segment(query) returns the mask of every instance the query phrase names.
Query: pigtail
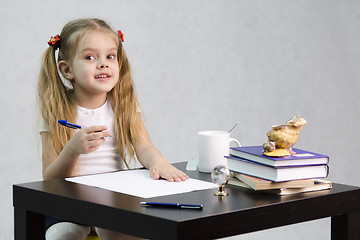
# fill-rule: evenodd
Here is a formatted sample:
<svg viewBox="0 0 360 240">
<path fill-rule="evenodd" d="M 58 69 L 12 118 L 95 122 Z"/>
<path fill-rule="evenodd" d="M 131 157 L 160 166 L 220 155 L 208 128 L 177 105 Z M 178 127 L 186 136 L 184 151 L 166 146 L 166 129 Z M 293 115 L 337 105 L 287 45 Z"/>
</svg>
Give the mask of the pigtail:
<svg viewBox="0 0 360 240">
<path fill-rule="evenodd" d="M 53 143 L 55 151 L 59 154 L 68 140 L 70 139 L 73 134 L 73 130 L 59 126 L 56 122 L 60 119 L 65 119 L 72 122 L 75 118 L 75 104 L 73 91 L 66 88 L 61 79 L 57 69 L 57 65 L 55 57 L 55 48 L 50 46 L 45 52 L 43 56 L 42 66 L 40 74 L 38 88 L 40 103 L 40 109 L 44 124 L 47 129 L 49 129 Z"/>
<path fill-rule="evenodd" d="M 110 95 L 113 101 L 114 121 L 119 150 L 119 153 L 127 167 L 129 168 L 128 163 L 125 161 L 126 157 L 126 153 L 125 149 L 127 149 L 130 157 L 130 161 L 135 158 L 135 154 L 134 147 L 139 136 L 138 116 L 137 111 L 138 104 L 133 81 L 131 77 L 130 65 L 123 48 L 120 42 L 119 45 L 118 56 L 119 68 L 120 66 L 119 75 L 119 80 L 118 84 L 114 87 L 110 93 Z"/>
</svg>

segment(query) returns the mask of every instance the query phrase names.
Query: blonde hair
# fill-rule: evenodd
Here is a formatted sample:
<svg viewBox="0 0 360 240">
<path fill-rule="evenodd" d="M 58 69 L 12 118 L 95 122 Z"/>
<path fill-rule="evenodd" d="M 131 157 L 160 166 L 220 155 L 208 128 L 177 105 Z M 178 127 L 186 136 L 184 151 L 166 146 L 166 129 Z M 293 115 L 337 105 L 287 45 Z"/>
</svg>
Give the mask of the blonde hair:
<svg viewBox="0 0 360 240">
<path fill-rule="evenodd" d="M 114 122 L 117 144 L 118 142 L 119 153 L 127 167 L 126 156 L 126 148 L 130 156 L 130 160 L 135 157 L 134 147 L 139 135 L 138 116 L 137 112 L 138 102 L 135 92 L 134 85 L 130 71 L 130 65 L 123 48 L 121 41 L 117 35 L 105 21 L 94 18 L 89 19 L 80 19 L 69 22 L 64 27 L 60 35 L 60 46 L 58 56 L 58 60 L 72 61 L 78 44 L 88 31 L 95 30 L 101 30 L 113 33 L 118 45 L 119 80 L 115 86 L 108 94 L 114 113 Z M 76 101 L 73 89 L 66 87 L 62 81 L 57 69 L 57 63 L 55 57 L 55 48 L 50 45 L 44 54 L 42 66 L 39 79 L 38 90 L 40 101 L 40 111 L 45 125 L 50 131 L 51 137 L 55 151 L 58 155 L 66 144 L 74 134 L 74 130 L 61 126 L 56 122 L 60 119 L 65 119 L 70 122 L 76 122 Z"/>
</svg>

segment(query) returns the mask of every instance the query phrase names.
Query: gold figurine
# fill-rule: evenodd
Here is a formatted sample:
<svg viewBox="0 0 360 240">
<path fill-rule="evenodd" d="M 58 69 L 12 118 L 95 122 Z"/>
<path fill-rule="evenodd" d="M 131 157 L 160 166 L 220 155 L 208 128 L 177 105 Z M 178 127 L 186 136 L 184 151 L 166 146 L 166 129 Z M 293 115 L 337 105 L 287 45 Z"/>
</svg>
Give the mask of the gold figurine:
<svg viewBox="0 0 360 240">
<path fill-rule="evenodd" d="M 265 155 L 273 157 L 282 157 L 295 154 L 292 150 L 293 145 L 294 146 L 298 139 L 300 131 L 307 123 L 305 119 L 298 116 L 296 116 L 287 121 L 285 124 L 273 126 L 271 130 L 267 133 L 268 141 L 263 144 L 264 152 Z"/>
</svg>

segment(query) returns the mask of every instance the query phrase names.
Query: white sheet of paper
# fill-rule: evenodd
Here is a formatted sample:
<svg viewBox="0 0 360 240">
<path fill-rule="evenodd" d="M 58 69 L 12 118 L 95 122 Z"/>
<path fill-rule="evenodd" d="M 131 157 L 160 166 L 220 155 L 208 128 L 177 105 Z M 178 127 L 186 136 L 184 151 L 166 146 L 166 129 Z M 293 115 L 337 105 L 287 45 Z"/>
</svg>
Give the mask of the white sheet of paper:
<svg viewBox="0 0 360 240">
<path fill-rule="evenodd" d="M 182 193 L 207 189 L 218 188 L 217 184 L 190 178 L 186 181 L 178 182 L 169 182 L 165 180 L 153 180 L 150 175 L 148 170 L 144 169 L 136 170 L 123 171 L 108 173 L 84 176 L 68 178 L 65 180 L 73 182 L 105 189 L 118 192 L 143 198 L 149 198 Z"/>
</svg>

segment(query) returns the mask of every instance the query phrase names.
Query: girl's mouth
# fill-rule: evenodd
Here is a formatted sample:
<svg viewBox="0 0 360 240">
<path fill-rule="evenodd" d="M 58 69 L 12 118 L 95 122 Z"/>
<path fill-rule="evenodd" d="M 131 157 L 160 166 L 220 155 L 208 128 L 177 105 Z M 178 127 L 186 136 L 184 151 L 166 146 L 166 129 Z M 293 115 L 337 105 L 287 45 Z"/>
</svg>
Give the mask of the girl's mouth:
<svg viewBox="0 0 360 240">
<path fill-rule="evenodd" d="M 98 74 L 100 75 L 96 75 L 95 78 L 95 79 L 100 80 L 106 80 L 110 78 L 110 75 L 106 74 Z"/>
</svg>

